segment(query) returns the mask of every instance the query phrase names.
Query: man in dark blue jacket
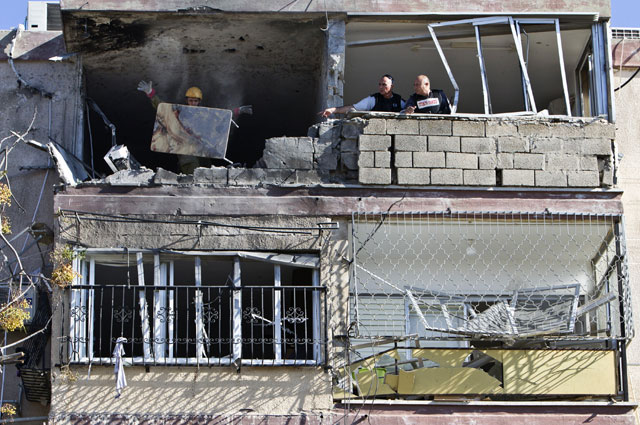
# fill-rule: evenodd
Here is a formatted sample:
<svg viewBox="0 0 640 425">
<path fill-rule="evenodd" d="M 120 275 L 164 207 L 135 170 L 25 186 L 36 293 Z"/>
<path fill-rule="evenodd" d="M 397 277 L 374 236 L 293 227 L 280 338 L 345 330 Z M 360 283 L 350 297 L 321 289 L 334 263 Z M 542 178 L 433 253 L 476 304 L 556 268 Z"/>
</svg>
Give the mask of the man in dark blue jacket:
<svg viewBox="0 0 640 425">
<path fill-rule="evenodd" d="M 446 114 L 450 114 L 451 111 L 448 99 L 442 90 L 432 89 L 431 90 L 429 78 L 425 75 L 418 75 L 414 83 L 414 87 L 415 93 L 408 98 L 404 112 L 408 114 L 417 113 Z"/>
<path fill-rule="evenodd" d="M 400 95 L 393 92 L 393 77 L 388 74 L 384 74 L 381 78 L 378 84 L 378 92 L 367 97 L 352 105 L 348 105 L 340 107 L 330 107 L 318 113 L 326 118 L 335 113 L 339 113 L 343 114 L 353 110 L 358 111 L 400 112 L 405 106 L 405 102 Z"/>
</svg>

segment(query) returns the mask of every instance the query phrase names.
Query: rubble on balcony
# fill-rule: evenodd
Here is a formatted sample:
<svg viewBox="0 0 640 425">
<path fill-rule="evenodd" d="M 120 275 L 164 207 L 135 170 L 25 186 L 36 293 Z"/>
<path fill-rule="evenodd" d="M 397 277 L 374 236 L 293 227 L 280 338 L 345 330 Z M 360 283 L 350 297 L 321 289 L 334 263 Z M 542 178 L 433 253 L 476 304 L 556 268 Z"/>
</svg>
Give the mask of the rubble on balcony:
<svg viewBox="0 0 640 425">
<path fill-rule="evenodd" d="M 120 170 L 103 180 L 94 180 L 91 184 L 105 184 L 121 186 L 184 185 L 257 186 L 272 185 L 316 185 L 321 184 L 346 185 L 455 186 L 569 188 L 606 188 L 614 185 L 615 126 L 602 119 L 526 116 L 509 117 L 492 116 L 405 116 L 387 113 L 354 114 L 342 120 L 332 120 L 309 127 L 308 135 L 301 137 L 275 137 L 266 140 L 262 157 L 253 168 L 217 167 L 197 168 L 192 175 L 178 174 L 159 168 L 155 172 L 145 168 Z"/>
</svg>

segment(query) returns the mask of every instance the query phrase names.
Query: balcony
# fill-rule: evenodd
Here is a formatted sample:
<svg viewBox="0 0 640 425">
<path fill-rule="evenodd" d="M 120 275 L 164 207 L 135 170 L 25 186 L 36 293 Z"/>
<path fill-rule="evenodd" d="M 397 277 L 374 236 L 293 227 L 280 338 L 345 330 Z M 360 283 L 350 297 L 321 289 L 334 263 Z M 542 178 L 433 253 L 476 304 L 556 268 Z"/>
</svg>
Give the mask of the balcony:
<svg viewBox="0 0 640 425">
<path fill-rule="evenodd" d="M 443 116 L 412 116 L 390 113 L 352 113 L 347 119 L 330 121 L 312 126 L 306 137 L 280 137 L 267 139 L 262 157 L 253 168 L 219 167 L 197 168 L 192 175 L 176 174 L 166 170 L 125 170 L 88 184 L 123 186 L 183 186 L 192 184 L 230 187 L 273 185 L 279 186 L 352 185 L 431 187 L 449 186 L 541 188 L 609 188 L 615 185 L 615 126 L 599 118 L 517 116 L 510 117 L 467 115 Z"/>
<path fill-rule="evenodd" d="M 326 345 L 321 324 L 326 313 L 325 287 L 311 286 L 311 274 L 297 268 L 278 265 L 270 284 L 255 284 L 248 276 L 242 284 L 224 284 L 228 269 L 234 267 L 231 261 L 210 259 L 205 256 L 202 261 L 185 258 L 172 262 L 152 264 L 147 254 L 138 264 L 130 267 L 113 257 L 107 261 L 93 258 L 79 264 L 84 283 L 76 284 L 64 290 L 67 314 L 63 319 L 63 336 L 60 348 L 60 364 L 111 364 L 116 361 L 113 353 L 117 338 L 124 338 L 124 360 L 126 364 L 163 366 L 180 365 L 234 366 L 319 365 L 324 363 Z M 243 262 L 244 274 L 268 274 L 270 268 L 261 263 Z M 193 267 L 206 274 L 195 283 L 185 270 Z M 145 285 L 144 269 L 155 278 Z M 119 283 L 107 283 L 111 278 Z"/>
<path fill-rule="evenodd" d="M 412 213 L 362 213 L 353 215 L 352 223 L 355 258 L 350 290 L 351 331 L 348 338 L 352 350 L 349 362 L 344 363 L 334 389 L 335 399 L 414 397 L 409 399 L 452 397 L 459 399 L 528 400 L 586 397 L 592 400 L 624 396 L 626 379 L 618 374 L 626 361 L 624 347 L 633 334 L 629 286 L 620 217 L 605 215 L 494 213 Z"/>
</svg>

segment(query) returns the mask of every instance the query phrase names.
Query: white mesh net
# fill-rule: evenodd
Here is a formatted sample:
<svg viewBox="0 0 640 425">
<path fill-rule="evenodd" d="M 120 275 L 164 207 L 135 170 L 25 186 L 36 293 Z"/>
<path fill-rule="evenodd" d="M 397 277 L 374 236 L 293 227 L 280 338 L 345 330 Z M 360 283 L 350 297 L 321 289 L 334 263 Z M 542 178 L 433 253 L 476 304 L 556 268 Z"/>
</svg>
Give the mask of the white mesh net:
<svg viewBox="0 0 640 425">
<path fill-rule="evenodd" d="M 485 339 L 494 340 L 556 339 L 597 340 L 631 338 L 632 326 L 624 247 L 619 216 L 535 213 L 364 213 L 354 214 L 352 222 L 353 261 L 351 287 L 351 314 L 356 338 L 408 337 L 420 339 L 457 341 Z"/>
</svg>

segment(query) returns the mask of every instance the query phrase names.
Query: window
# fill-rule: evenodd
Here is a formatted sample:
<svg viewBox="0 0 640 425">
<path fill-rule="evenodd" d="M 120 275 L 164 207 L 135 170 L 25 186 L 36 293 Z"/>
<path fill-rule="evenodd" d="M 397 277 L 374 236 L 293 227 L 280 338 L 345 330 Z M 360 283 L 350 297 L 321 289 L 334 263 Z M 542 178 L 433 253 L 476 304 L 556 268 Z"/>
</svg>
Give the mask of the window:
<svg viewBox="0 0 640 425">
<path fill-rule="evenodd" d="M 75 363 L 111 363 L 116 338 L 125 337 L 125 357 L 134 364 L 281 365 L 316 365 L 323 361 L 321 321 L 321 303 L 323 288 L 319 286 L 318 260 L 316 256 L 266 253 L 154 253 L 148 252 L 126 253 L 104 253 L 89 250 L 85 259 L 76 261 L 75 268 L 83 277 L 70 290 L 69 359 Z"/>
<path fill-rule="evenodd" d="M 579 116 L 597 116 L 610 114 L 610 110 L 609 99 L 611 94 L 608 87 L 606 78 L 609 65 L 607 51 L 609 47 L 606 35 L 606 29 L 600 25 L 594 24 L 592 27 L 590 44 L 589 42 L 584 51 L 576 69 L 577 108 Z"/>
</svg>

